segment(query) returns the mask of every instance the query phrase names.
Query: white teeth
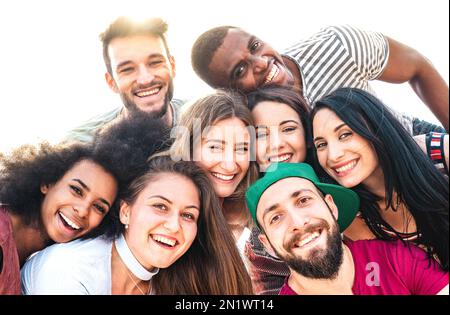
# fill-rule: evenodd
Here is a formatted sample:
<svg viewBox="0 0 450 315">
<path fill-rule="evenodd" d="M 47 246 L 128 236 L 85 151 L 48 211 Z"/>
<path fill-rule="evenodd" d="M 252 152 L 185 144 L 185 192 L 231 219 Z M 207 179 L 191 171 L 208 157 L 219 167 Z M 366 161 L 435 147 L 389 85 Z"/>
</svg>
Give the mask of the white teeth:
<svg viewBox="0 0 450 315">
<path fill-rule="evenodd" d="M 136 93 L 137 96 L 140 97 L 147 97 L 145 96 L 153 95 L 159 92 L 160 88 L 155 88 L 153 89 L 148 91 L 144 91 Z"/>
<path fill-rule="evenodd" d="M 267 76 L 264 82 L 266 84 L 270 82 L 277 76 L 279 72 L 279 69 L 274 63 L 271 69 L 271 70 Z"/>
<path fill-rule="evenodd" d="M 351 169 L 356 165 L 356 161 L 355 160 L 342 167 L 334 169 L 338 172 L 338 173 L 346 171 Z"/>
<path fill-rule="evenodd" d="M 233 179 L 235 175 L 234 174 L 232 175 L 226 175 L 218 173 L 211 173 L 213 176 L 218 178 L 224 180 L 228 181 Z"/>
<path fill-rule="evenodd" d="M 171 239 L 158 235 L 153 235 L 152 238 L 156 241 L 160 242 L 173 247 L 175 245 L 176 241 L 176 240 Z"/>
<path fill-rule="evenodd" d="M 302 239 L 299 244 L 299 247 L 302 247 L 314 240 L 320 236 L 320 234 L 317 230 L 317 232 L 315 232 Z"/>
<path fill-rule="evenodd" d="M 78 230 L 80 229 L 80 226 L 79 226 L 75 223 L 72 221 L 61 212 L 59 212 L 60 215 L 68 225 L 72 227 L 73 229 Z"/>
<path fill-rule="evenodd" d="M 292 154 L 285 154 L 283 155 L 274 157 L 270 157 L 269 160 L 271 162 L 283 162 L 289 160 L 292 156 Z"/>
</svg>

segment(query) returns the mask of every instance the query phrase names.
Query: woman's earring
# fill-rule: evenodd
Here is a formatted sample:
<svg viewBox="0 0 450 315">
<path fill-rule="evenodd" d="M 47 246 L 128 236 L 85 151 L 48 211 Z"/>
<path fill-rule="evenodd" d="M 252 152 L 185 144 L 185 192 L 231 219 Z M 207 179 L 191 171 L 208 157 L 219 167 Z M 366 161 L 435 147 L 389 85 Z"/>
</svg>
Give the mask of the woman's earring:
<svg viewBox="0 0 450 315">
<path fill-rule="evenodd" d="M 129 224 L 125 224 L 125 229 L 128 229 L 129 228 Z"/>
</svg>

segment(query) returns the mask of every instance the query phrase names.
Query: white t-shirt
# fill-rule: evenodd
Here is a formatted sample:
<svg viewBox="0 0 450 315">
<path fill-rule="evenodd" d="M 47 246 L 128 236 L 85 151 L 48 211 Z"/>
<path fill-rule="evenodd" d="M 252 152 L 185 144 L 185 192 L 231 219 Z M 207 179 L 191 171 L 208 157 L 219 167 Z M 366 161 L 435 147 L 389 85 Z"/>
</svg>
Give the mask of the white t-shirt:
<svg viewBox="0 0 450 315">
<path fill-rule="evenodd" d="M 21 278 L 22 294 L 31 295 L 111 295 L 111 255 L 113 242 L 99 237 L 98 238 L 85 240 L 76 240 L 68 243 L 56 244 L 48 247 L 32 256 L 26 263 L 21 271 Z"/>
</svg>

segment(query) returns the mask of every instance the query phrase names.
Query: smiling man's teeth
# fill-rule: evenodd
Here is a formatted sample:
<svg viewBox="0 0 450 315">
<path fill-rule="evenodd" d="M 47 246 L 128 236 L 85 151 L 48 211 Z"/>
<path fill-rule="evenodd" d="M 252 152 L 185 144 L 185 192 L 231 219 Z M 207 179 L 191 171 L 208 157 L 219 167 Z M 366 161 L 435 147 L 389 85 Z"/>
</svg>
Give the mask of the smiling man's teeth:
<svg viewBox="0 0 450 315">
<path fill-rule="evenodd" d="M 336 172 L 338 172 L 338 173 L 346 171 L 351 169 L 356 165 L 356 161 L 353 161 L 344 166 L 339 168 L 335 168 Z"/>
<path fill-rule="evenodd" d="M 80 228 L 81 227 L 77 225 L 77 224 L 72 221 L 61 212 L 59 212 L 60 215 L 67 224 L 71 227 L 76 230 L 79 230 Z"/>
<path fill-rule="evenodd" d="M 212 173 L 213 176 L 220 179 L 228 181 L 233 179 L 235 175 L 234 174 L 232 175 L 226 175 L 218 173 Z"/>
<path fill-rule="evenodd" d="M 305 246 L 306 245 L 314 240 L 320 236 L 320 232 L 319 231 L 315 231 L 317 232 L 312 233 L 305 237 L 299 242 L 298 246 L 301 247 Z"/>
<path fill-rule="evenodd" d="M 283 162 L 289 160 L 292 156 L 292 154 L 285 154 L 283 155 L 274 157 L 270 157 L 269 160 L 271 162 Z"/>
<path fill-rule="evenodd" d="M 153 95 L 159 92 L 160 88 L 154 88 L 154 89 L 146 91 L 142 91 L 135 94 L 139 97 L 144 97 L 148 96 Z"/>
<path fill-rule="evenodd" d="M 277 76 L 279 72 L 279 68 L 274 64 L 273 64 L 271 69 L 269 73 L 265 79 L 264 83 L 266 84 L 270 82 Z"/>
<path fill-rule="evenodd" d="M 176 241 L 176 240 L 171 239 L 158 235 L 153 235 L 152 237 L 154 240 L 164 244 L 168 245 L 172 247 L 175 245 Z"/>
</svg>

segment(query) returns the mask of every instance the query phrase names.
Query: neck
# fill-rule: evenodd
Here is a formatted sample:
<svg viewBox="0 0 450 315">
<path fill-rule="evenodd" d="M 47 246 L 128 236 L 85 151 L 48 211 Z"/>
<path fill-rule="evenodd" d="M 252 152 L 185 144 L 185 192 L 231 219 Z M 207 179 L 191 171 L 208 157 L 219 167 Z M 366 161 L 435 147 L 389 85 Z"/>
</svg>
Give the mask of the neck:
<svg viewBox="0 0 450 315">
<path fill-rule="evenodd" d="M 369 191 L 377 196 L 381 197 L 384 200 L 386 196 L 385 189 L 384 175 L 382 170 L 379 166 L 367 179 L 362 182 L 362 183 Z"/>
<path fill-rule="evenodd" d="M 327 279 L 313 279 L 305 277 L 292 270 L 288 282 L 289 285 L 296 293 L 304 295 L 352 295 L 352 289 L 355 276 L 355 269 L 352 254 L 348 247 L 344 244 L 342 244 L 343 248 L 343 262 L 340 267 L 336 278 L 331 280 Z"/>
<path fill-rule="evenodd" d="M 289 58 L 285 56 L 282 56 L 282 58 L 293 79 L 293 87 L 301 91 L 302 89 L 302 81 L 301 74 L 296 63 Z"/>
<path fill-rule="evenodd" d="M 114 243 L 112 247 L 111 260 L 111 277 L 112 288 L 111 290 L 112 294 L 135 295 L 142 295 L 143 293 L 147 294 L 150 290 L 150 281 L 144 281 L 134 276 L 131 272 L 125 265 L 117 251 L 115 244 Z"/>
<path fill-rule="evenodd" d="M 29 225 L 25 225 L 21 217 L 15 214 L 10 213 L 13 229 L 13 233 L 18 253 L 20 265 L 22 267 L 28 257 L 35 252 L 40 250 L 46 247 L 50 241 L 49 236 L 42 232 L 42 228 L 38 226 Z"/>
</svg>

